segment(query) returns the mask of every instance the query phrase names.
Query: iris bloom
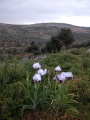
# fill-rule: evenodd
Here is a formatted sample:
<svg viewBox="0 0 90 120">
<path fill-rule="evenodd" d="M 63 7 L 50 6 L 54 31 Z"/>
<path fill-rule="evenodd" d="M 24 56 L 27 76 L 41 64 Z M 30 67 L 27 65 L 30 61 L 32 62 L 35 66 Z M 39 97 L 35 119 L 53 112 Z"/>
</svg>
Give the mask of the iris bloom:
<svg viewBox="0 0 90 120">
<path fill-rule="evenodd" d="M 73 77 L 73 76 L 72 72 L 66 72 L 66 76 L 68 79 L 72 79 Z"/>
<path fill-rule="evenodd" d="M 42 67 L 41 66 L 39 63 L 40 62 L 36 63 L 34 63 L 33 66 L 34 69 L 38 70 Z"/>
<path fill-rule="evenodd" d="M 57 81 L 63 82 L 67 79 L 72 79 L 73 77 L 73 76 L 72 72 L 61 72 L 61 74 L 56 74 L 54 78 L 52 79 L 57 80 L 59 80 Z"/>
<path fill-rule="evenodd" d="M 55 71 L 61 71 L 60 65 L 59 67 L 58 65 L 55 69 Z"/>
<path fill-rule="evenodd" d="M 66 80 L 66 74 L 67 73 L 63 72 L 59 75 L 58 74 L 58 79 L 63 82 Z"/>
<path fill-rule="evenodd" d="M 38 75 L 39 74 L 42 76 L 46 74 L 47 74 L 47 69 L 43 70 L 44 69 L 39 69 L 38 71 Z"/>
<path fill-rule="evenodd" d="M 33 81 L 36 82 L 40 82 L 41 81 L 41 77 L 40 74 L 35 74 L 33 77 Z"/>
</svg>

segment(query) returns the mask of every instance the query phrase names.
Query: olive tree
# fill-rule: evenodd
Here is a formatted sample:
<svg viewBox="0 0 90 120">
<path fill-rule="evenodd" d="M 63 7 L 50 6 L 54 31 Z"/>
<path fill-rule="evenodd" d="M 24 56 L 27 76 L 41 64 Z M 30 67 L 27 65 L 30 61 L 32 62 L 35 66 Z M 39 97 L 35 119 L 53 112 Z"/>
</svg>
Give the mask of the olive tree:
<svg viewBox="0 0 90 120">
<path fill-rule="evenodd" d="M 50 41 L 46 43 L 46 50 L 49 52 L 54 51 L 58 50 L 56 51 L 60 51 L 63 46 L 65 46 L 66 48 L 70 47 L 68 46 L 73 43 L 75 39 L 74 38 L 74 37 L 70 28 L 61 28 L 60 32 L 59 30 L 57 34 L 58 35 L 52 36 L 51 35 L 51 40 Z"/>
<path fill-rule="evenodd" d="M 72 32 L 70 28 L 61 28 L 61 30 L 59 31 L 57 36 L 61 44 L 61 46 L 65 46 L 67 49 L 69 45 L 73 43 L 75 39 L 74 38 L 74 34 L 73 36 Z"/>
</svg>

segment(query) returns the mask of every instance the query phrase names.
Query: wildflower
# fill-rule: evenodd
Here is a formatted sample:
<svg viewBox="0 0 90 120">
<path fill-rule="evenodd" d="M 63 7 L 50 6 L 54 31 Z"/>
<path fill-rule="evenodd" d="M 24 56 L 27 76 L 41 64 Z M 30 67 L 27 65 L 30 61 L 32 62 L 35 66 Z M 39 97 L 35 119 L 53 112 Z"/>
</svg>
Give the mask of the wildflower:
<svg viewBox="0 0 90 120">
<path fill-rule="evenodd" d="M 33 67 L 35 70 L 39 70 L 41 67 L 42 66 L 38 63 L 40 62 L 36 63 L 35 64 L 34 62 Z"/>
<path fill-rule="evenodd" d="M 66 80 L 66 76 L 65 72 L 62 72 L 61 74 L 57 76 L 59 81 L 64 82 Z"/>
<path fill-rule="evenodd" d="M 57 66 L 55 69 L 55 73 L 58 74 L 60 74 L 61 70 L 60 66 Z"/>
<path fill-rule="evenodd" d="M 61 71 L 60 65 L 59 67 L 58 65 L 55 69 L 55 71 Z"/>
<path fill-rule="evenodd" d="M 33 81 L 36 82 L 40 82 L 41 81 L 41 77 L 40 74 L 35 74 L 33 77 Z"/>
<path fill-rule="evenodd" d="M 55 74 L 56 74 L 53 79 L 56 80 L 58 80 L 58 75 L 60 74 L 61 70 L 60 66 L 56 66 L 58 67 L 55 67 Z"/>
<path fill-rule="evenodd" d="M 66 79 L 66 74 L 67 73 L 63 72 L 60 74 L 56 74 L 54 78 L 52 79 L 57 80 L 61 83 L 65 81 Z"/>
<path fill-rule="evenodd" d="M 47 74 L 47 69 L 45 69 L 44 72 L 44 74 Z"/>
<path fill-rule="evenodd" d="M 43 70 L 44 69 L 39 69 L 38 71 L 38 75 L 39 74 L 42 76 L 46 74 L 47 74 L 47 69 Z"/>
<path fill-rule="evenodd" d="M 73 76 L 72 72 L 66 72 L 66 75 L 67 79 L 72 79 L 73 77 Z"/>
</svg>

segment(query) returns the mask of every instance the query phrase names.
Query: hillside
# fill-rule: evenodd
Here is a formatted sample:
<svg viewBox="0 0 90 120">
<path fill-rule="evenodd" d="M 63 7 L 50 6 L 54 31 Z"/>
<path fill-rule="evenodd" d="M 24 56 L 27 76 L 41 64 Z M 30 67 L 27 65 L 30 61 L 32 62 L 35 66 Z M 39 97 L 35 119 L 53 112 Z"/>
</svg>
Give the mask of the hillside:
<svg viewBox="0 0 90 120">
<path fill-rule="evenodd" d="M 29 42 L 33 41 L 45 43 L 46 41 L 50 40 L 51 35 L 53 35 L 57 33 L 60 28 L 67 27 L 65 28 L 70 28 L 72 31 L 74 35 L 76 40 L 81 41 L 85 40 L 86 41 L 90 40 L 90 27 L 81 27 L 68 24 L 60 23 L 43 23 L 28 25 L 18 25 L 6 24 L 0 23 L 0 42 L 5 41 L 14 41 Z"/>
</svg>

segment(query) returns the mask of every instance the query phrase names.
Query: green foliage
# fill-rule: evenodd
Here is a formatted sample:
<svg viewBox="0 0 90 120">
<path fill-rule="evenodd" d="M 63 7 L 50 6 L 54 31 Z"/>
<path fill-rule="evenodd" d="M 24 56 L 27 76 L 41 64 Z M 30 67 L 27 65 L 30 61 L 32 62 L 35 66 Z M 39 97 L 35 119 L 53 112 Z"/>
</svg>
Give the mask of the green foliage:
<svg viewBox="0 0 90 120">
<path fill-rule="evenodd" d="M 26 78 L 27 70 L 30 71 L 29 73 L 31 77 L 33 75 L 32 64 L 32 62 L 26 62 L 28 63 L 23 62 L 19 63 L 20 62 L 16 59 L 13 59 L 13 61 L 14 62 L 10 63 L 7 61 L 3 64 L 2 65 L 0 68 L 0 85 L 1 89 L 0 90 L 2 90 L 4 85 L 5 86 L 8 84 L 13 83 L 19 81 L 21 81 Z"/>
<path fill-rule="evenodd" d="M 86 51 L 85 48 L 79 48 L 81 49 L 73 48 L 69 50 L 69 52 L 75 55 L 81 55 L 85 53 L 86 55 Z"/>
<path fill-rule="evenodd" d="M 20 61 L 15 58 L 11 62 L 6 59 L 0 67 L 0 113 L 0 118 L 3 120 L 9 120 L 22 119 L 25 112 L 25 111 L 30 110 L 39 113 L 36 111 L 47 111 L 49 114 L 54 115 L 55 119 L 57 119 L 65 115 L 76 117 L 78 114 L 78 110 L 79 112 L 79 116 L 77 117 L 81 120 L 86 120 L 86 118 L 89 118 L 90 110 L 90 53 L 88 53 L 84 51 L 79 54 L 80 55 L 72 54 L 71 54 L 70 50 L 66 51 L 63 51 L 59 53 L 48 54 L 44 59 L 40 60 L 39 61 L 42 67 L 43 68 L 47 68 L 49 73 L 42 77 L 42 81 L 40 83 L 34 84 L 32 82 L 32 77 L 35 73 L 35 72 L 32 67 L 34 62 L 38 61 L 38 58 L 37 60 L 29 61 Z M 55 75 L 54 70 L 56 66 L 57 66 L 60 65 L 62 72 L 65 71 L 70 71 L 72 72 L 74 76 L 73 80 L 67 80 L 62 84 L 57 83 L 59 82 L 52 80 Z M 77 101 L 78 103 L 75 102 Z"/>
<path fill-rule="evenodd" d="M 58 64 L 57 60 L 52 57 L 48 56 L 46 60 L 45 59 L 45 64 L 50 67 L 54 66 L 52 67 L 54 67 L 58 65 Z"/>
<path fill-rule="evenodd" d="M 71 91 L 78 96 L 74 98 L 79 102 L 79 103 L 77 107 L 79 111 L 79 119 L 82 120 L 82 119 L 85 120 L 85 119 L 89 120 L 90 115 L 89 110 L 90 112 L 90 81 L 89 81 L 85 79 L 85 80 L 82 79 L 80 80 L 81 79 L 74 81 L 74 84 L 71 83 L 69 85 L 71 84 L 71 88 L 69 89 L 70 91 L 71 93 Z"/>
<path fill-rule="evenodd" d="M 53 49 L 53 47 L 51 41 L 49 41 L 47 42 L 45 47 L 46 51 L 51 53 Z"/>
<path fill-rule="evenodd" d="M 90 68 L 90 58 L 84 58 L 82 62 L 83 68 L 85 71 L 89 66 Z"/>
<path fill-rule="evenodd" d="M 52 47 L 52 51 L 53 49 L 55 53 L 57 51 L 55 50 L 60 51 L 62 46 L 61 42 L 58 38 L 57 36 L 52 36 L 51 39 Z"/>
<path fill-rule="evenodd" d="M 42 83 L 38 83 L 32 84 L 30 80 L 29 81 L 29 77 L 27 74 L 27 79 L 26 84 L 22 84 L 20 81 L 20 84 L 25 92 L 25 97 L 24 101 L 25 100 L 23 105 L 22 105 L 25 111 L 25 109 L 27 109 L 34 110 L 34 111 L 38 109 L 39 110 L 47 109 L 54 113 L 57 117 L 58 113 L 61 117 L 62 116 L 67 113 L 68 115 L 73 116 L 78 114 L 78 111 L 75 109 L 74 104 L 76 101 L 73 100 L 74 95 L 73 94 L 69 94 L 68 91 L 67 87 L 64 85 L 59 85 L 54 81 L 42 81 Z"/>
<path fill-rule="evenodd" d="M 22 105 L 25 111 L 25 109 L 30 109 L 34 110 L 43 108 L 43 105 L 45 109 L 44 103 L 46 99 L 46 95 L 47 96 L 49 91 L 48 90 L 44 88 L 44 85 L 42 89 L 42 85 L 37 83 L 36 84 L 32 84 L 30 80 L 27 78 L 26 84 L 24 84 L 20 83 L 25 92 L 25 96 L 23 105 Z"/>
<path fill-rule="evenodd" d="M 39 51 L 39 46 L 34 43 L 34 41 L 32 41 L 30 45 L 25 48 L 25 52 L 29 52 L 30 53 L 34 51 Z"/>
<path fill-rule="evenodd" d="M 70 63 L 73 65 L 73 64 L 78 62 L 79 64 L 81 61 L 82 60 L 78 57 L 74 55 L 67 52 L 62 53 L 64 52 L 62 52 L 59 57 L 59 62 L 60 62 L 64 64 L 65 62 Z"/>
<path fill-rule="evenodd" d="M 68 29 L 66 28 L 61 28 L 61 29 L 56 36 L 51 36 L 51 40 L 46 43 L 46 48 L 47 52 L 52 52 L 53 50 L 54 53 L 61 50 L 61 49 L 64 45 L 67 49 L 69 45 L 74 41 L 74 37 L 69 27 Z"/>
<path fill-rule="evenodd" d="M 75 117 L 78 113 L 78 112 L 73 105 L 76 101 L 73 100 L 74 96 L 74 94 L 69 94 L 68 91 L 67 87 L 65 85 L 62 84 L 58 85 L 56 90 L 55 91 L 55 95 L 51 97 L 53 98 L 52 105 L 54 112 L 58 113 L 59 111 L 60 116 L 63 116 L 65 114 L 69 114 L 70 116 L 74 116 L 75 114 Z"/>
<path fill-rule="evenodd" d="M 0 116 L 1 114 L 0 118 L 3 120 L 6 120 L 4 119 L 9 120 L 11 120 L 9 119 L 14 120 L 20 118 L 21 118 L 21 116 L 22 110 L 18 108 L 14 108 L 14 106 L 18 106 L 16 105 L 21 104 L 23 103 L 24 95 L 24 94 L 21 90 L 21 88 L 19 84 L 20 83 L 15 83 L 8 85 L 5 87 L 4 88 L 2 91 L 2 93 L 0 97 Z"/>
<path fill-rule="evenodd" d="M 75 41 L 74 37 L 70 28 L 61 28 L 60 32 L 58 33 L 58 37 L 62 44 L 63 46 L 64 44 L 67 48 L 68 46 L 69 45 L 73 42 Z"/>
<path fill-rule="evenodd" d="M 87 78 L 83 78 L 81 79 L 77 79 L 73 81 L 68 81 L 69 88 L 70 92 L 75 93 L 73 94 L 77 95 L 77 97 L 73 98 L 79 102 L 78 107 L 78 109 L 83 109 L 81 108 L 86 107 L 86 110 L 88 106 L 88 110 L 89 108 L 90 110 L 90 106 L 89 106 L 86 105 L 90 104 L 90 80 L 89 82 Z M 86 111 L 85 112 L 89 112 L 87 111 Z M 84 109 L 82 110 L 84 111 Z M 84 114 L 84 112 L 82 113 Z"/>
</svg>

